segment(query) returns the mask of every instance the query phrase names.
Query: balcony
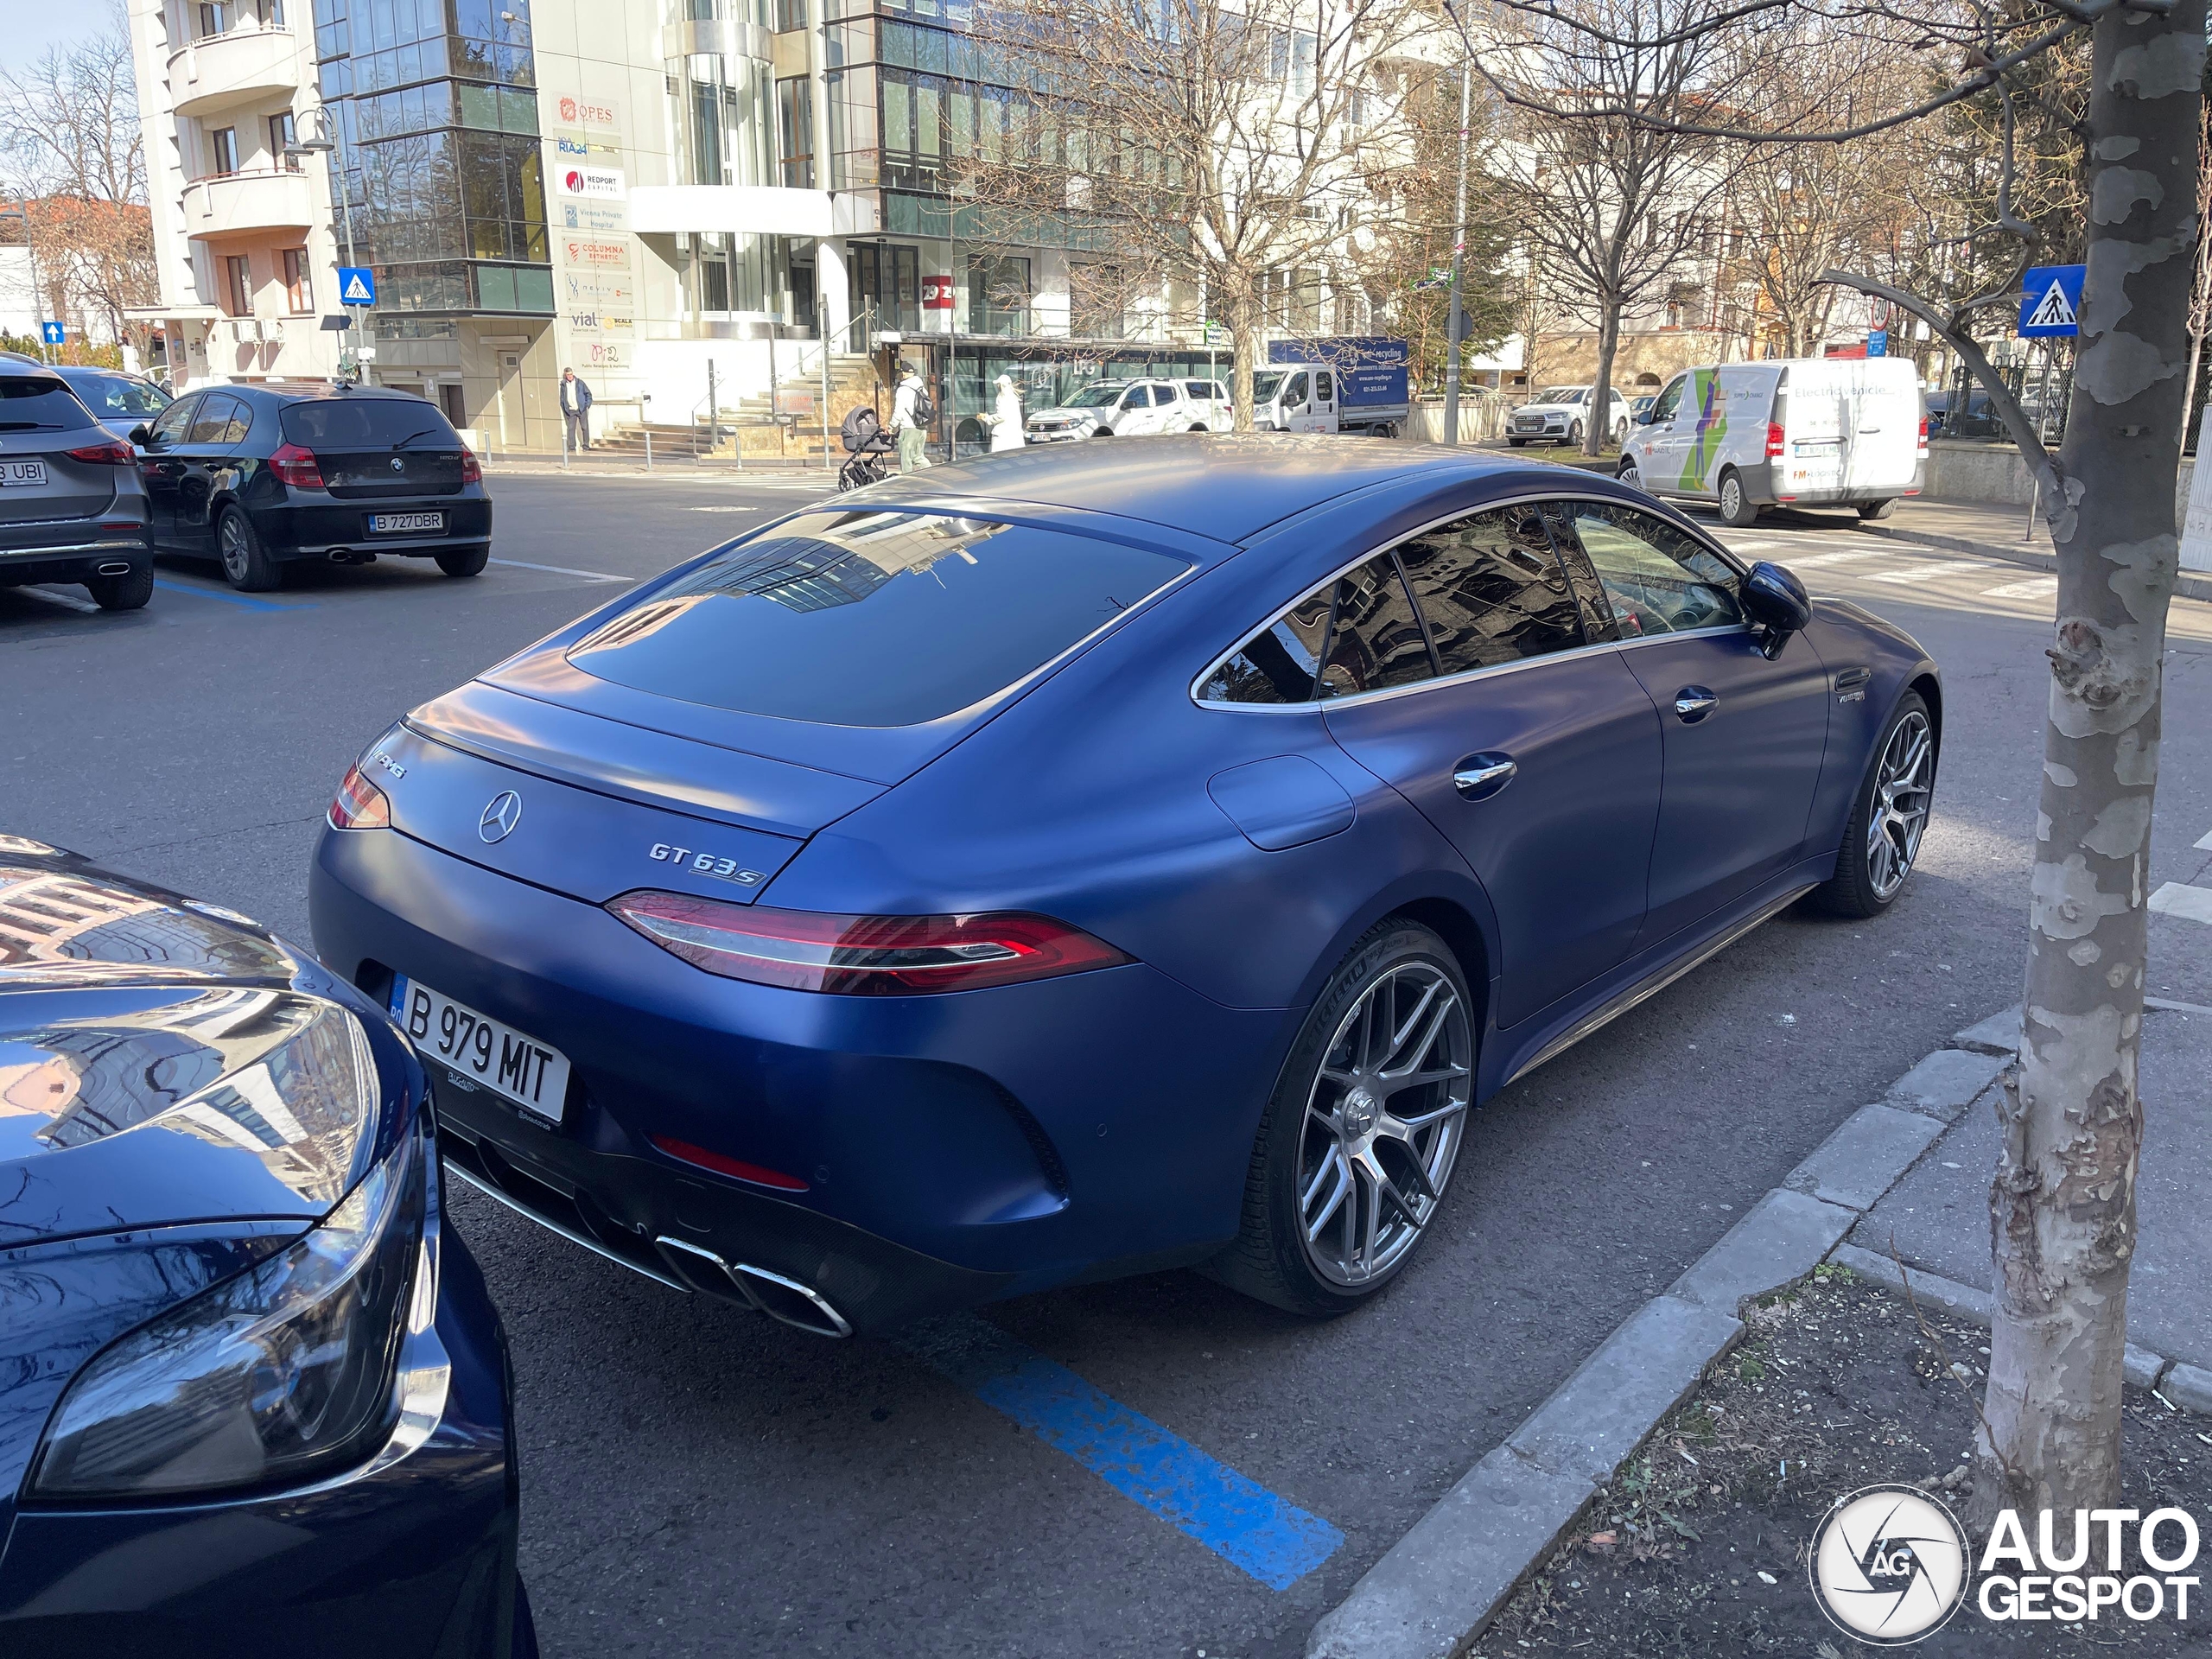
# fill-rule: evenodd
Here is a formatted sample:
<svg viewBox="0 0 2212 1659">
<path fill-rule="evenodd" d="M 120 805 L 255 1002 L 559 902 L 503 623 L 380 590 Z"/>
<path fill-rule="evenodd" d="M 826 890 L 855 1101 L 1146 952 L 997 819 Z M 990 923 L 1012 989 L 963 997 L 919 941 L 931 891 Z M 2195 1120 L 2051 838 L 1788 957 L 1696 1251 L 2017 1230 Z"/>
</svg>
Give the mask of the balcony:
<svg viewBox="0 0 2212 1659">
<path fill-rule="evenodd" d="M 216 175 L 188 183 L 181 198 L 187 236 L 198 241 L 284 232 L 301 236 L 315 222 L 310 181 L 306 173 L 282 169 L 267 169 Z"/>
<path fill-rule="evenodd" d="M 170 57 L 167 73 L 173 107 L 177 114 L 204 117 L 274 95 L 290 96 L 301 84 L 297 37 L 286 27 L 236 29 L 200 38 Z"/>
</svg>

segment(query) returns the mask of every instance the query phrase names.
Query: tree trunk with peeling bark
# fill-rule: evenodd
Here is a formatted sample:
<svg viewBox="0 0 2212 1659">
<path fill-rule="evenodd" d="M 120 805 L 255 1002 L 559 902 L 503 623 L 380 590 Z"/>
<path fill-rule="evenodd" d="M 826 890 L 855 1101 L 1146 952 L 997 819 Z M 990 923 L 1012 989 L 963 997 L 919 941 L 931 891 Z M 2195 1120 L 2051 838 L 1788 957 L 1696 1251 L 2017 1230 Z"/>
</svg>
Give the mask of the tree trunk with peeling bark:
<svg viewBox="0 0 2212 1659">
<path fill-rule="evenodd" d="M 2110 1508 L 2119 1499 L 2122 1363 L 2143 1116 L 2136 1084 L 2144 993 L 2149 837 L 2159 749 L 2164 628 L 2179 563 L 2174 509 L 2196 210 L 2206 0 L 2181 0 L 2169 14 L 2117 10 L 2096 22 L 2088 130 L 2090 207 L 2082 338 L 2065 442 L 2042 474 L 2060 580 L 2035 860 L 2024 1035 L 1999 1105 L 2003 1145 L 1990 1198 L 1997 1294 L 1974 1507 L 1986 1522 L 2000 1508 Z"/>
</svg>

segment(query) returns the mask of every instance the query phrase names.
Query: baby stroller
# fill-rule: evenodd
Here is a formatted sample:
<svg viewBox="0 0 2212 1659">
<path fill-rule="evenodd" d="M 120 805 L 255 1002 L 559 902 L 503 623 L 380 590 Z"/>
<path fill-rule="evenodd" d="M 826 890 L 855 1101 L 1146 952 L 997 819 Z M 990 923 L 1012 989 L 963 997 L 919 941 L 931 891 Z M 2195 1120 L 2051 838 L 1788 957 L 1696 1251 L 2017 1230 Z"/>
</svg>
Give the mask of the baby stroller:
<svg viewBox="0 0 2212 1659">
<path fill-rule="evenodd" d="M 849 457 L 840 468 L 837 488 L 843 493 L 881 480 L 887 473 L 887 459 L 897 448 L 893 435 L 882 426 L 874 408 L 861 405 L 849 411 L 841 425 L 841 443 Z"/>
</svg>

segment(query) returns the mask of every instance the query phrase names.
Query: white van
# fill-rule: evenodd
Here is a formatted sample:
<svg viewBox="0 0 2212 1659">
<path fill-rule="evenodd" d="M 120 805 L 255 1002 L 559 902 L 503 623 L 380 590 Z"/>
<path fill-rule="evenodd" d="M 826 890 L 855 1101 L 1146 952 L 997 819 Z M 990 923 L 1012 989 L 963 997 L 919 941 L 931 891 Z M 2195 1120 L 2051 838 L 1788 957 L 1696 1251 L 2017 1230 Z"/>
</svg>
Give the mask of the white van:
<svg viewBox="0 0 2212 1659">
<path fill-rule="evenodd" d="M 1623 450 L 1618 475 L 1656 495 L 1713 502 L 1727 524 L 1748 525 L 1770 505 L 1849 505 L 1870 519 L 1888 515 L 1899 498 L 1920 493 L 1928 449 L 1925 410 L 1914 364 L 1904 359 L 1771 360 L 1694 368 L 1671 380 L 1637 423 Z"/>
</svg>

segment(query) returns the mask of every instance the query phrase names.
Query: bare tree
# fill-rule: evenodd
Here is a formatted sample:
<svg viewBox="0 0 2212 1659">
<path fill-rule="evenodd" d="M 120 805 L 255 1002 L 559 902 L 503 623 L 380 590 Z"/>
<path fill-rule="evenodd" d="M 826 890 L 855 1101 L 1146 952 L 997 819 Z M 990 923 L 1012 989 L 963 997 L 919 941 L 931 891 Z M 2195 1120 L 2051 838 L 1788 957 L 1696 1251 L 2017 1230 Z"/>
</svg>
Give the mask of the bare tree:
<svg viewBox="0 0 2212 1659">
<path fill-rule="evenodd" d="M 104 33 L 67 48 L 54 46 L 23 70 L 0 70 L 0 158 L 4 158 L 16 187 L 26 194 L 60 195 L 105 202 L 143 202 L 146 187 L 143 141 L 129 36 L 118 7 L 116 18 Z"/>
<path fill-rule="evenodd" d="M 1054 234 L 1079 253 L 1093 301 L 1161 306 L 1173 290 L 1204 291 L 1208 314 L 1228 322 L 1234 345 L 1231 392 L 1238 429 L 1252 424 L 1251 378 L 1269 325 L 1318 333 L 1328 306 L 1364 313 L 1368 272 L 1384 262 L 1393 225 L 1373 211 L 1384 178 L 1411 165 L 1404 116 L 1406 78 L 1424 73 L 1414 47 L 1422 19 L 1404 0 L 1004 0 L 973 25 L 983 76 L 1009 82 L 1006 93 L 976 99 L 976 131 L 953 134 L 952 187 L 978 245 L 1016 245 Z"/>
<path fill-rule="evenodd" d="M 1710 137 L 1758 143 L 1849 142 L 1995 93 L 1999 124 L 1993 213 L 1968 232 L 1974 246 L 2006 250 L 2004 276 L 1948 306 L 1859 272 L 1829 276 L 1926 321 L 1979 378 L 2038 483 L 2060 569 L 2031 912 L 2023 1036 L 1999 1111 L 2004 1144 L 1990 1194 L 1996 1307 L 1974 1503 L 1985 1522 L 2000 1508 L 2107 1509 L 2119 1498 L 2122 1366 L 2143 1118 L 2137 1082 L 2145 957 L 2148 843 L 2158 766 L 2164 629 L 2179 561 L 2174 505 L 2198 206 L 2206 0 L 2022 0 L 2002 10 L 1899 0 L 1822 9 L 1826 0 L 1740 0 L 1732 19 L 1697 28 L 1747 28 L 1788 12 L 1882 48 L 1946 51 L 1957 67 L 1939 91 L 1825 131 L 1798 111 L 1755 100 L 1737 120 L 1669 117 L 1630 92 L 1558 114 L 1629 118 Z M 2054 454 L 1968 333 L 1978 314 L 2018 302 L 2023 270 L 2049 238 L 2016 210 L 2020 99 L 2044 101 L 2037 67 L 2086 37 L 2089 50 L 2087 104 L 2074 135 L 2087 198 L 2082 337 L 2064 441 Z M 1585 39 L 1624 55 L 1654 47 L 1648 16 Z M 1553 0 L 1493 0 L 1548 22 L 1561 15 Z"/>
<path fill-rule="evenodd" d="M 2188 366 L 2183 377 L 2182 445 L 2185 450 L 2190 439 L 2190 421 L 2194 410 L 2205 335 L 2212 329 L 2212 238 L 2201 233 L 2193 255 L 2193 270 L 2187 320 L 2189 344 Z M 2200 228 L 2212 217 L 2212 105 L 2209 105 L 2200 119 L 2196 213 Z"/>
</svg>

